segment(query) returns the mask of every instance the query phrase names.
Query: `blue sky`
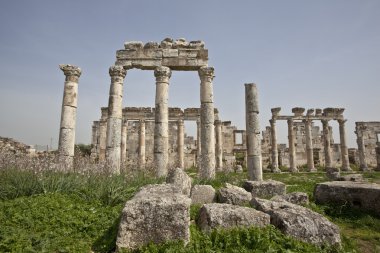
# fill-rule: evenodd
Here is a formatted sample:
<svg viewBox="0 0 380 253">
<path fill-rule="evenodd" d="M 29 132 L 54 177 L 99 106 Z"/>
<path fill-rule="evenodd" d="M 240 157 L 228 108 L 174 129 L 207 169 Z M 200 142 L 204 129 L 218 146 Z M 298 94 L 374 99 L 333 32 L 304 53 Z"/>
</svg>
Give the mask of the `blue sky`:
<svg viewBox="0 0 380 253">
<path fill-rule="evenodd" d="M 100 118 L 100 106 L 107 106 L 110 80 L 107 69 L 114 63 L 116 50 L 122 49 L 125 41 L 160 41 L 167 37 L 204 41 L 209 51 L 209 65 L 215 67 L 214 92 L 215 106 L 219 108 L 222 120 L 230 120 L 241 129 L 245 129 L 244 114 L 244 83 L 256 82 L 260 91 L 261 121 L 262 128 L 269 124 L 270 108 L 281 106 L 283 114 L 290 114 L 292 107 L 318 108 L 331 107 L 346 107 L 348 146 L 355 147 L 354 121 L 379 121 L 380 91 L 380 0 L 336 0 L 306 1 L 302 0 L 240 1 L 83 1 L 24 0 L 20 1 L 0 1 L 0 136 L 11 137 L 29 144 L 49 144 L 52 137 L 55 146 L 59 133 L 59 125 L 64 76 L 57 66 L 61 63 L 79 65 L 83 72 L 79 82 L 79 98 L 77 124 L 77 143 L 90 143 L 92 121 Z M 124 106 L 154 106 L 155 79 L 152 71 L 130 70 L 124 84 Z M 170 81 L 169 105 L 175 107 L 199 107 L 199 78 L 196 72 L 174 72 Z M 287 128 L 286 122 L 278 123 L 279 141 L 286 143 Z M 337 123 L 332 123 L 335 139 L 339 143 Z M 194 133 L 194 124 L 187 124 L 190 133 Z"/>
</svg>

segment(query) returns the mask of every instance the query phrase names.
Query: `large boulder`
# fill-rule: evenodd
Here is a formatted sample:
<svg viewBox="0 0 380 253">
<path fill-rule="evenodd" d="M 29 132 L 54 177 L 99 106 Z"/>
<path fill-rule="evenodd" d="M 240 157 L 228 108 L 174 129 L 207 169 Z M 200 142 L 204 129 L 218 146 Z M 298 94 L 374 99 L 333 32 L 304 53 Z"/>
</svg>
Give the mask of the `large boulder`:
<svg viewBox="0 0 380 253">
<path fill-rule="evenodd" d="M 300 205 L 304 205 L 309 204 L 309 199 L 307 194 L 302 192 L 294 192 L 283 195 L 277 195 L 272 198 L 271 199 L 271 200 L 276 201 L 286 201 L 295 204 Z"/>
<path fill-rule="evenodd" d="M 266 214 L 249 207 L 244 207 L 227 204 L 212 203 L 203 205 L 198 216 L 197 223 L 201 230 L 209 231 L 215 228 L 221 228 L 244 227 L 255 226 L 259 227 L 263 227 L 270 224 L 270 217 Z"/>
<path fill-rule="evenodd" d="M 149 185 L 141 189 L 131 200 L 127 201 L 122 212 L 116 243 L 118 251 L 123 248 L 134 249 L 151 242 L 158 243 L 173 240 L 182 240 L 187 244 L 190 239 L 190 233 L 189 229 L 190 221 L 190 208 L 191 200 L 179 192 L 176 186 L 169 184 L 164 184 L 160 185 Z"/>
<path fill-rule="evenodd" d="M 217 199 L 219 203 L 224 203 L 236 205 L 244 205 L 249 204 L 249 202 L 252 198 L 251 193 L 247 192 L 245 189 L 226 183 L 225 187 L 220 189 L 219 190 L 217 194 Z"/>
<path fill-rule="evenodd" d="M 319 245 L 327 244 L 332 245 L 336 245 L 341 243 L 339 227 L 332 223 L 323 216 L 307 208 L 284 201 L 274 201 L 256 198 L 251 199 L 251 205 L 257 209 L 270 215 L 271 224 L 275 226 L 285 234 L 308 243 Z"/>
<path fill-rule="evenodd" d="M 314 193 L 315 201 L 320 204 L 329 204 L 334 203 L 339 205 L 343 205 L 343 204 L 357 207 L 366 210 L 373 211 L 380 214 L 380 185 L 373 183 L 358 182 L 342 181 L 335 181 L 333 182 L 328 182 L 317 184 Z"/>
<path fill-rule="evenodd" d="M 266 198 L 270 198 L 276 195 L 284 195 L 286 192 L 286 185 L 283 183 L 278 181 L 272 180 L 268 180 L 264 181 L 247 181 L 243 184 L 243 188 L 247 191 L 252 193 L 252 197 Z"/>
<path fill-rule="evenodd" d="M 190 196 L 192 184 L 192 180 L 183 169 L 179 168 L 175 168 L 170 170 L 169 171 L 166 180 L 167 183 L 173 184 L 179 188 L 180 189 L 181 189 L 183 195 Z"/>
<path fill-rule="evenodd" d="M 210 185 L 194 185 L 191 191 L 191 196 L 192 204 L 200 204 L 213 203 L 215 200 L 216 196 L 216 192 L 214 188 Z"/>
</svg>

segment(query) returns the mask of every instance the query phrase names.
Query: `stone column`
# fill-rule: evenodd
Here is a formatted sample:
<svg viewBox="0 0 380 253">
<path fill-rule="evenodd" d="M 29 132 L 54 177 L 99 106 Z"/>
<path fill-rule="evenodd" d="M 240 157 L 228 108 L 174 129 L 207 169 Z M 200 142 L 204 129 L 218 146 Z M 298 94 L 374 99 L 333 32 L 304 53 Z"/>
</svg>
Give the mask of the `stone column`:
<svg viewBox="0 0 380 253">
<path fill-rule="evenodd" d="M 215 150 L 216 148 L 216 169 L 220 171 L 222 171 L 223 165 L 223 150 L 222 131 L 222 122 L 219 120 L 215 120 L 215 135 L 216 145 Z"/>
<path fill-rule="evenodd" d="M 362 133 L 357 133 L 357 140 L 358 150 L 360 166 L 360 170 L 363 171 L 369 171 L 369 169 L 366 162 L 365 157 L 365 146 L 363 137 Z"/>
<path fill-rule="evenodd" d="M 259 113 L 258 94 L 256 84 L 250 83 L 245 85 L 245 98 L 246 120 L 246 133 L 247 155 L 247 164 L 248 174 L 249 180 L 259 181 L 263 181 L 262 172 L 262 167 L 261 144 L 260 134 Z"/>
<path fill-rule="evenodd" d="M 200 164 L 199 175 L 201 179 L 211 179 L 215 178 L 215 147 L 214 124 L 214 115 L 213 92 L 213 86 L 212 82 L 214 77 L 214 67 L 201 67 L 198 72 L 201 80 L 200 89 L 200 96 L 201 106 L 200 110 L 201 120 L 201 155 Z"/>
<path fill-rule="evenodd" d="M 91 149 L 91 153 L 90 157 L 95 161 L 98 155 L 98 145 L 99 127 L 99 121 L 94 121 L 92 127 L 92 132 Z"/>
<path fill-rule="evenodd" d="M 177 144 L 178 162 L 178 167 L 184 169 L 184 121 L 181 119 L 177 121 Z"/>
<path fill-rule="evenodd" d="M 309 172 L 315 172 L 317 171 L 314 166 L 314 155 L 313 151 L 312 134 L 312 120 L 308 119 L 303 121 L 305 124 L 306 143 L 306 147 L 307 163 L 307 167 Z"/>
<path fill-rule="evenodd" d="M 139 123 L 140 128 L 139 129 L 139 165 L 140 169 L 144 169 L 145 168 L 146 160 L 146 147 L 145 143 L 146 127 L 145 120 L 140 120 Z"/>
<path fill-rule="evenodd" d="M 60 170 L 71 170 L 73 166 L 75 139 L 76 113 L 77 108 L 78 86 L 78 81 L 81 74 L 81 70 L 79 67 L 71 65 L 59 65 L 60 69 L 64 72 L 65 78 L 63 98 L 61 114 L 60 129 L 58 151 L 59 156 Z"/>
<path fill-rule="evenodd" d="M 375 171 L 380 171 L 380 142 L 377 142 L 376 145 L 376 150 L 375 148 L 376 152 L 377 166 L 377 168 L 376 166 Z"/>
<path fill-rule="evenodd" d="M 270 121 L 271 129 L 271 159 L 272 161 L 271 170 L 273 173 L 277 173 L 281 172 L 278 165 L 278 151 L 277 142 L 276 125 L 276 121 L 275 119 L 271 119 Z"/>
<path fill-rule="evenodd" d="M 342 164 L 342 168 L 341 166 L 342 171 L 352 171 L 351 167 L 350 169 L 349 160 L 348 149 L 346 141 L 346 137 L 345 122 L 348 120 L 345 120 L 341 119 L 343 120 L 338 120 L 339 126 L 340 138 L 341 154 Z"/>
<path fill-rule="evenodd" d="M 289 171 L 292 172 L 298 172 L 298 170 L 296 166 L 296 158 L 295 145 L 294 138 L 295 138 L 294 134 L 293 123 L 293 119 L 289 119 L 287 120 L 288 126 L 288 132 L 289 150 Z"/>
<path fill-rule="evenodd" d="M 121 161 L 124 167 L 127 159 L 127 137 L 128 121 L 126 120 L 124 120 L 122 125 L 121 138 Z"/>
<path fill-rule="evenodd" d="M 330 131 L 329 127 L 328 120 L 322 120 L 323 131 L 324 141 L 324 145 L 325 163 L 325 167 L 328 168 L 332 168 L 331 149 L 330 135 Z"/>
<path fill-rule="evenodd" d="M 200 143 L 201 135 L 201 128 L 200 119 L 198 118 L 196 122 L 197 126 L 197 165 L 198 169 L 200 168 L 201 154 L 201 144 L 200 146 L 201 142 Z"/>
<path fill-rule="evenodd" d="M 168 98 L 169 80 L 171 76 L 171 72 L 170 68 L 166 67 L 157 67 L 154 72 L 156 80 L 156 86 L 155 109 L 155 117 L 154 140 L 154 164 L 156 171 L 156 175 L 159 177 L 166 176 L 169 157 L 168 152 L 169 145 L 168 141 L 169 137 L 168 128 Z"/>
<path fill-rule="evenodd" d="M 108 109 L 108 107 L 102 107 L 101 110 L 101 118 L 99 124 L 99 162 L 101 162 L 105 161 L 106 153 L 106 143 L 107 127 Z"/>
<path fill-rule="evenodd" d="M 106 159 L 111 173 L 116 174 L 120 174 L 121 139 L 122 123 L 122 108 L 123 86 L 124 79 L 126 75 L 126 70 L 121 66 L 110 66 L 109 73 L 111 77 L 111 81 L 109 97 L 108 110 L 107 128 L 106 145 Z"/>
</svg>

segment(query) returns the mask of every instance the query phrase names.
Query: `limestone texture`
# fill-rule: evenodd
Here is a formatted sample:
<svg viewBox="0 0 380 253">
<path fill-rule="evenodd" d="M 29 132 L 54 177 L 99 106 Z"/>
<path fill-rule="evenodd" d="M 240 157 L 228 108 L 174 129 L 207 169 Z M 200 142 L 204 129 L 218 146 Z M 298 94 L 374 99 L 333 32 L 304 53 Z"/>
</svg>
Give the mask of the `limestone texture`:
<svg viewBox="0 0 380 253">
<path fill-rule="evenodd" d="M 192 185 L 192 180 L 182 168 L 177 168 L 169 170 L 166 180 L 166 182 L 172 184 L 180 190 L 182 194 L 187 195 L 185 196 L 190 196 Z"/>
<path fill-rule="evenodd" d="M 276 201 L 286 201 L 295 204 L 300 205 L 304 205 L 309 204 L 309 199 L 307 194 L 302 192 L 294 192 L 283 195 L 277 195 L 272 198 L 271 199 L 271 200 Z"/>
<path fill-rule="evenodd" d="M 216 192 L 214 188 L 210 185 L 194 185 L 191 191 L 191 196 L 192 204 L 201 204 L 212 203 L 215 201 L 216 197 Z"/>
<path fill-rule="evenodd" d="M 226 183 L 225 187 L 221 188 L 217 193 L 217 199 L 219 203 L 225 203 L 235 205 L 244 205 L 249 204 L 249 202 L 252 198 L 251 193 L 248 192 L 244 189 L 240 187 L 236 186 Z"/>
<path fill-rule="evenodd" d="M 266 181 L 248 181 L 244 182 L 243 187 L 246 191 L 251 192 L 252 196 L 253 197 L 266 198 L 270 198 L 276 195 L 284 195 L 286 192 L 286 185 L 283 183 L 278 181 L 272 180 L 268 180 Z"/>
</svg>

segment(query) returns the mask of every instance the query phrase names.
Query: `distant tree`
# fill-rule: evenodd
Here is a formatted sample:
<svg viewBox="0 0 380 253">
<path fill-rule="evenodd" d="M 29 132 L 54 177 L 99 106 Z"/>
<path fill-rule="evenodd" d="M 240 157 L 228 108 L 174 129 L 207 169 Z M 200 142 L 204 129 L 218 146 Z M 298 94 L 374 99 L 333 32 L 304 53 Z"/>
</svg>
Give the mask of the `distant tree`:
<svg viewBox="0 0 380 253">
<path fill-rule="evenodd" d="M 92 149 L 91 145 L 85 144 L 76 144 L 75 147 L 75 154 L 77 155 L 86 156 L 90 156 L 91 154 L 91 147 Z"/>
</svg>

